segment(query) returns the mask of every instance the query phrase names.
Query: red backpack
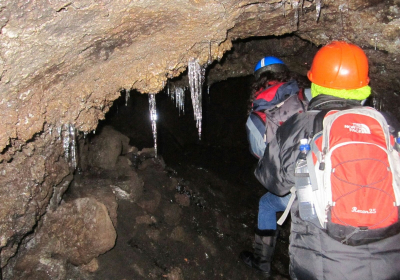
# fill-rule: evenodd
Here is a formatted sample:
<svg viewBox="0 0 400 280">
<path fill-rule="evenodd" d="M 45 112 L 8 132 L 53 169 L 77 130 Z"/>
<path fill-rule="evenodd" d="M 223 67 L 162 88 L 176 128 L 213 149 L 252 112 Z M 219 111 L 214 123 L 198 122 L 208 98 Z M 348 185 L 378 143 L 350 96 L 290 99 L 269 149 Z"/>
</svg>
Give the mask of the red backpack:
<svg viewBox="0 0 400 280">
<path fill-rule="evenodd" d="M 333 238 L 355 245 L 386 237 L 398 232 L 399 224 L 400 186 L 400 155 L 394 148 L 394 137 L 390 134 L 388 125 L 384 117 L 375 109 L 367 107 L 359 107 L 341 111 L 332 110 L 323 117 L 323 129 L 312 138 L 310 145 L 312 151 L 308 154 L 307 163 L 312 184 L 315 208 L 320 224 Z"/>
<path fill-rule="evenodd" d="M 314 206 L 317 219 L 311 221 L 324 230 L 333 238 L 349 245 L 355 246 L 365 244 L 398 234 L 400 230 L 399 214 L 400 196 L 400 156 L 397 147 L 395 150 L 395 140 L 389 131 L 389 126 L 382 114 L 372 108 L 366 107 L 357 107 L 339 111 L 335 110 L 329 111 L 322 119 L 322 132 L 319 128 L 321 120 L 318 113 L 314 122 L 314 131 L 319 131 L 311 140 L 310 144 L 311 148 L 307 155 L 307 161 L 308 173 L 304 173 L 311 182 L 312 190 L 309 194 L 309 200 Z M 282 224 L 296 195 L 296 186 L 290 190 L 293 194 L 288 206 L 278 223 Z"/>
</svg>

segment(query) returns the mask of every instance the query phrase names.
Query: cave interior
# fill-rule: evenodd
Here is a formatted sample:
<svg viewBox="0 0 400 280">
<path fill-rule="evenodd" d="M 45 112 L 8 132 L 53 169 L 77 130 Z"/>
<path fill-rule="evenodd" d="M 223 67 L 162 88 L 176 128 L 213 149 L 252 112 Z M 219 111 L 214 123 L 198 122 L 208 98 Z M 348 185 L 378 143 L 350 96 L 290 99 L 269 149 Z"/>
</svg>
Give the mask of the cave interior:
<svg viewBox="0 0 400 280">
<path fill-rule="evenodd" d="M 0 279 L 233 279 L 264 279 L 261 275 L 242 266 L 238 260 L 239 251 L 252 247 L 258 200 L 266 191 L 252 174 L 257 161 L 249 152 L 245 127 L 254 66 L 263 56 L 276 56 L 305 79 L 315 54 L 322 45 L 334 39 L 354 42 L 362 47 L 369 59 L 372 94 L 365 104 L 388 112 L 400 119 L 399 99 L 400 73 L 399 41 L 400 11 L 398 0 L 310 1 L 214 1 L 210 4 L 200 0 L 181 1 L 168 5 L 162 1 L 88 1 L 82 3 L 50 1 L 6 1 L 0 4 L 0 41 L 3 47 L 0 52 L 1 110 L 3 125 L 0 129 L 1 196 L 3 201 L 0 207 Z M 196 56 L 205 75 L 201 87 L 201 138 L 192 97 L 188 65 Z M 288 221 L 282 230 L 273 267 L 273 279 L 288 279 L 288 237 L 290 230 Z M 184 103 L 177 105 L 177 92 L 184 93 Z"/>
</svg>

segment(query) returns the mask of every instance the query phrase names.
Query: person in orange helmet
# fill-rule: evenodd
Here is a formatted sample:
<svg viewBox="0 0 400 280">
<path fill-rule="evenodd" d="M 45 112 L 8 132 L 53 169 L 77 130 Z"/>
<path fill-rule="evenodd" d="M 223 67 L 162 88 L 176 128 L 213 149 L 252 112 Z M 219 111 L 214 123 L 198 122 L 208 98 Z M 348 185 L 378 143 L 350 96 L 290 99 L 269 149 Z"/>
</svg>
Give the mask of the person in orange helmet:
<svg viewBox="0 0 400 280">
<path fill-rule="evenodd" d="M 313 97 L 322 94 L 352 100 L 364 100 L 370 95 L 371 91 L 369 86 L 368 67 L 368 60 L 363 50 L 355 45 L 344 42 L 335 41 L 319 50 L 315 56 L 310 70 L 307 75 L 312 84 L 311 92 Z"/>
<path fill-rule="evenodd" d="M 308 77 L 311 82 L 311 90 L 312 98 L 308 105 L 307 112 L 297 114 L 286 121 L 276 132 L 276 136 L 268 145 L 263 156 L 259 161 L 255 171 L 256 177 L 267 190 L 275 195 L 283 197 L 288 194 L 295 184 L 295 163 L 300 153 L 299 148 L 300 139 L 309 139 L 322 130 L 322 125 L 317 120 L 331 110 L 343 110 L 361 106 L 371 93 L 368 72 L 368 60 L 363 50 L 354 44 L 342 41 L 334 41 L 321 48 L 315 55 Z M 293 280 L 329 279 L 361 279 L 365 280 L 382 279 L 400 279 L 400 226 L 398 222 L 391 230 L 389 237 L 379 241 L 357 240 L 361 245 L 348 245 L 336 240 L 329 235 L 326 230 L 309 221 L 302 219 L 299 213 L 299 203 L 292 194 L 294 201 L 290 209 L 291 215 L 291 230 L 289 251 L 290 259 L 290 275 Z M 400 131 L 400 125 L 391 115 L 383 113 L 391 132 Z M 347 237 L 350 239 L 357 235 Z"/>
</svg>

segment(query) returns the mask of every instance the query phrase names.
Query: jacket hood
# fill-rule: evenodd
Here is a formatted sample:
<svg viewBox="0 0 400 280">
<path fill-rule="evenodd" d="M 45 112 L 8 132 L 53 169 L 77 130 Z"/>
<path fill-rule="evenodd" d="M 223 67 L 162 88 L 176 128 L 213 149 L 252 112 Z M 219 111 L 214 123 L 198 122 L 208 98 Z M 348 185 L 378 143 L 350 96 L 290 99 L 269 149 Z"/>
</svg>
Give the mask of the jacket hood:
<svg viewBox="0 0 400 280">
<path fill-rule="evenodd" d="M 256 99 L 253 102 L 253 111 L 263 111 L 268 109 L 278 104 L 283 101 L 285 96 L 288 96 L 299 93 L 299 87 L 295 79 L 285 83 L 279 83 L 275 85 L 271 86 L 267 88 L 257 95 Z"/>
</svg>

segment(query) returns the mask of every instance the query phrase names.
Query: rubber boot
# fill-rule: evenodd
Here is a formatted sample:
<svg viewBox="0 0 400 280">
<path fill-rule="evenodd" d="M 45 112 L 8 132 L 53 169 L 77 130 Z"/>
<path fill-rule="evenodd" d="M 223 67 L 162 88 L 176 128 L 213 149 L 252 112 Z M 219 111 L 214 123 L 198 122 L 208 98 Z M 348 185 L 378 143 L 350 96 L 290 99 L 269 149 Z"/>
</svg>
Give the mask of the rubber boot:
<svg viewBox="0 0 400 280">
<path fill-rule="evenodd" d="M 277 237 L 278 237 L 278 230 L 263 230 L 255 229 L 255 236 L 254 253 L 248 251 L 244 251 L 240 253 L 240 259 L 244 261 L 245 264 L 260 271 L 265 274 L 270 275 L 271 271 L 271 264 L 275 249 Z"/>
</svg>

